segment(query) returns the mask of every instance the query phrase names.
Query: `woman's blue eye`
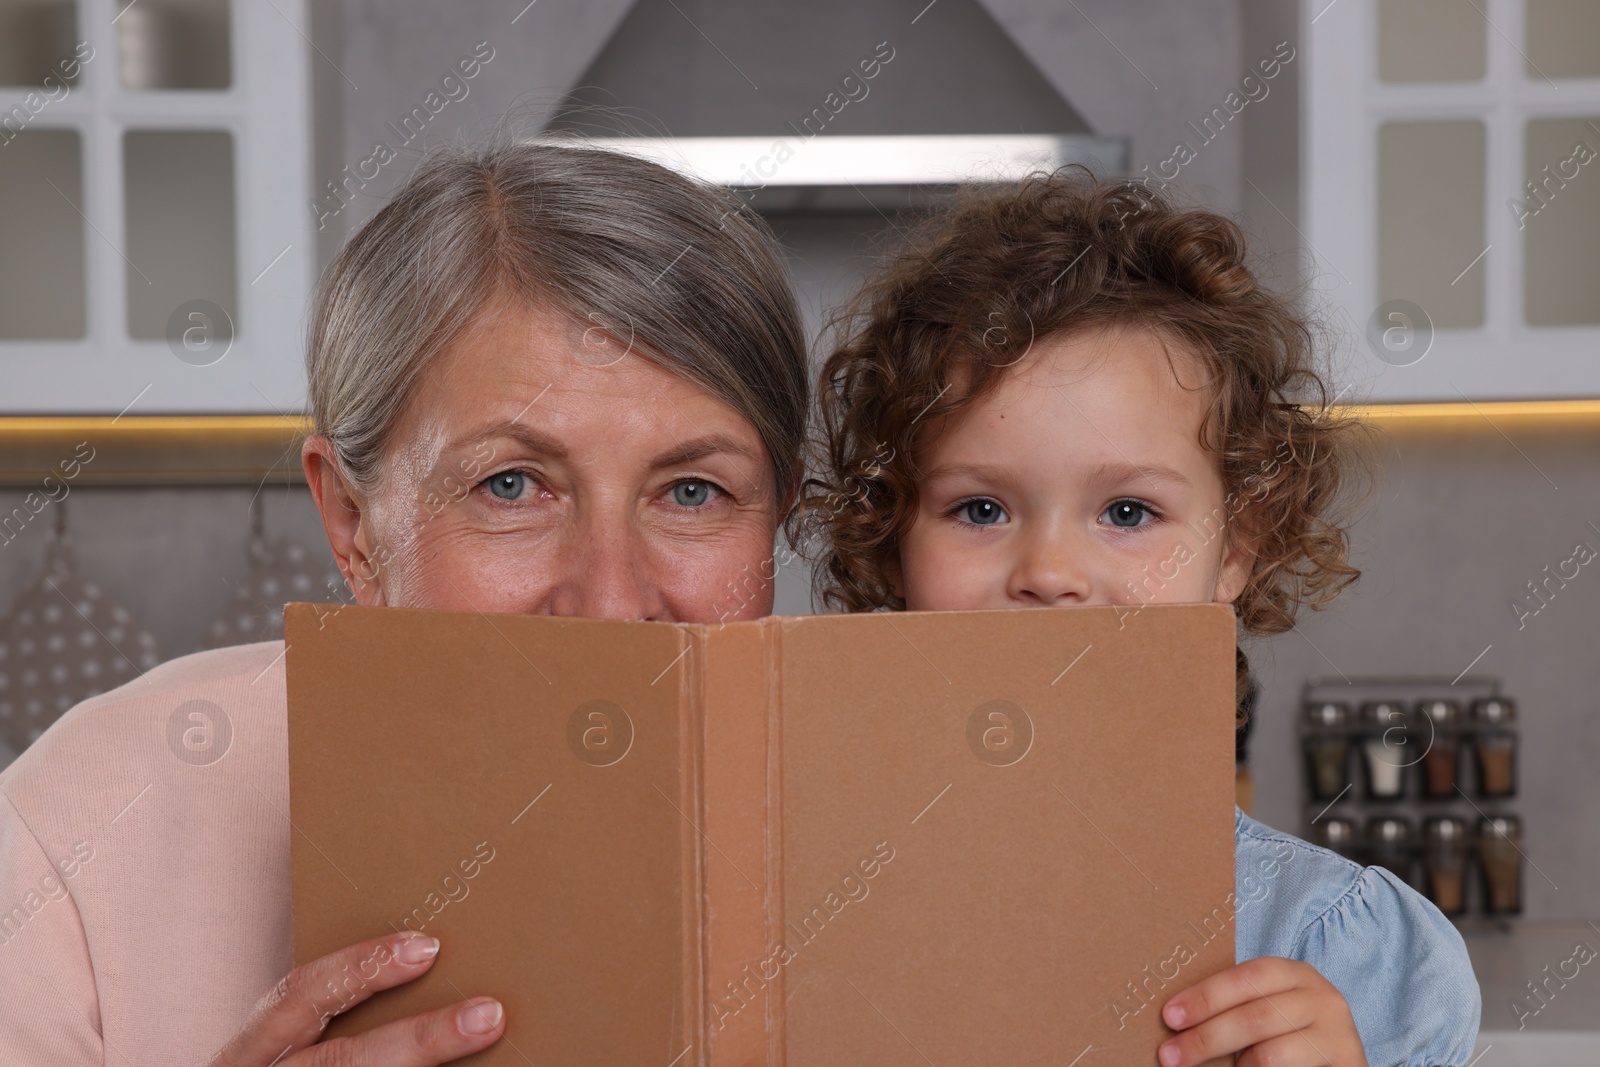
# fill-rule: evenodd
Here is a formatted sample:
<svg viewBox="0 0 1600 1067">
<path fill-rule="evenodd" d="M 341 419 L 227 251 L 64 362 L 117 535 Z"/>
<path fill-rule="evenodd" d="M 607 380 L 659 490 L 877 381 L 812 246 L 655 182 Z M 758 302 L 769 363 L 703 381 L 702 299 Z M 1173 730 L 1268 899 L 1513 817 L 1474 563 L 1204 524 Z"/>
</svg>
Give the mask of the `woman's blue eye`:
<svg viewBox="0 0 1600 1067">
<path fill-rule="evenodd" d="M 492 475 L 487 480 L 491 493 L 496 497 L 507 500 L 515 500 L 521 496 L 526 485 L 527 477 L 520 471 L 511 470 Z"/>
<path fill-rule="evenodd" d="M 968 502 L 962 506 L 961 511 L 964 518 L 975 525 L 987 525 L 997 523 L 1006 517 L 1003 509 L 995 501 L 987 499 L 977 499 Z"/>
<path fill-rule="evenodd" d="M 684 480 L 675 484 L 672 491 L 675 503 L 687 507 L 699 507 L 706 503 L 712 490 L 711 483 L 701 480 Z"/>
<path fill-rule="evenodd" d="M 1151 511 L 1145 504 L 1132 500 L 1118 500 L 1108 507 L 1105 516 L 1114 527 L 1131 528 L 1142 525 L 1148 519 L 1154 517 Z"/>
</svg>

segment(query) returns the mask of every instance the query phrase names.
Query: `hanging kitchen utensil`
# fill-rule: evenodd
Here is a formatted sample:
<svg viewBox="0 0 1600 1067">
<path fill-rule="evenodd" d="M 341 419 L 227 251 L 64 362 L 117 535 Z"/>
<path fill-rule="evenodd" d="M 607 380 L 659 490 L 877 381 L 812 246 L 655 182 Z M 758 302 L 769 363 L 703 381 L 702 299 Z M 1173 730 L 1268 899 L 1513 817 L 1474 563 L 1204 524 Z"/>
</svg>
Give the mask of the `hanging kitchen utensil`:
<svg viewBox="0 0 1600 1067">
<path fill-rule="evenodd" d="M 206 648 L 282 639 L 282 609 L 288 601 L 325 601 L 333 598 L 332 589 L 343 589 L 342 578 L 335 587 L 328 584 L 338 576 L 329 563 L 321 561 L 301 544 L 284 538 L 267 538 L 259 504 L 253 500 L 250 511 L 252 533 L 249 551 L 251 567 L 245 579 L 236 587 L 233 600 L 226 613 L 211 625 L 206 638 Z"/>
<path fill-rule="evenodd" d="M 130 614 L 77 572 L 65 519 L 65 503 L 57 503 L 56 521 L 40 577 L 18 597 L 9 615 L 0 621 L 0 735 L 15 752 L 24 749 L 69 708 L 82 701 L 127 682 L 162 661 L 153 635 L 132 621 Z"/>
</svg>

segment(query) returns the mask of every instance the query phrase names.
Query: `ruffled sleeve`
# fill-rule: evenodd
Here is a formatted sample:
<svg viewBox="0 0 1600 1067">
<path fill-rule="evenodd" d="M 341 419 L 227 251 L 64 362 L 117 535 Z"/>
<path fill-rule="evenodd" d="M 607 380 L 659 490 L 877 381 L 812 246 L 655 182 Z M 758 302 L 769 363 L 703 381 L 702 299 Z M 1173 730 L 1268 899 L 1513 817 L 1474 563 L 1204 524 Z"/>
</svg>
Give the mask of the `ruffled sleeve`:
<svg viewBox="0 0 1600 1067">
<path fill-rule="evenodd" d="M 1349 1003 L 1371 1067 L 1465 1067 L 1471 1059 L 1480 1023 L 1481 995 L 1464 942 L 1458 932 L 1436 907 L 1386 869 L 1368 866 L 1330 905 L 1307 917 L 1292 956 L 1312 965 L 1340 991 Z"/>
</svg>

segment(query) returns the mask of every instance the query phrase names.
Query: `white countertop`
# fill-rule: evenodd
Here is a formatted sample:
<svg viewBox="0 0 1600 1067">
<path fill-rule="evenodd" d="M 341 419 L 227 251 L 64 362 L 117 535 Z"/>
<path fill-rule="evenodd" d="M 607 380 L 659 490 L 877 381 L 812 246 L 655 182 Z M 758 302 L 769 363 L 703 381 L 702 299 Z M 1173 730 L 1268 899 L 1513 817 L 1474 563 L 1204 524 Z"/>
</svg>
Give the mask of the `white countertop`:
<svg viewBox="0 0 1600 1067">
<path fill-rule="evenodd" d="M 1597 1067 L 1600 1063 L 1600 929 L 1579 920 L 1546 922 L 1516 922 L 1508 932 L 1463 930 L 1482 993 L 1483 1009 L 1475 1067 Z M 1542 1003 L 1527 986 L 1531 980 L 1543 995 Z"/>
</svg>

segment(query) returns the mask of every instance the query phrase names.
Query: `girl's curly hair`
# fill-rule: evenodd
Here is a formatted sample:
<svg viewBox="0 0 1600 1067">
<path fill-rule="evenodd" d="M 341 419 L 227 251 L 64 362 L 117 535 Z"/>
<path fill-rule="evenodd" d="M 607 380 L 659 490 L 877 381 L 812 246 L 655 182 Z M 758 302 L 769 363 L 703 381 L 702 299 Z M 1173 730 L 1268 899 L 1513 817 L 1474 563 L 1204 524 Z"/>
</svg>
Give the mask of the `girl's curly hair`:
<svg viewBox="0 0 1600 1067">
<path fill-rule="evenodd" d="M 1298 607 L 1322 608 L 1357 577 L 1341 512 L 1349 482 L 1365 466 L 1353 439 L 1361 424 L 1333 412 L 1315 362 L 1313 332 L 1288 299 L 1263 288 L 1246 262 L 1245 240 L 1236 223 L 1212 211 L 1184 208 L 1138 182 L 1097 179 L 1082 167 L 1069 167 L 998 190 L 971 194 L 961 205 L 926 222 L 834 321 L 837 346 L 825 364 L 820 388 L 821 452 L 791 535 L 814 549 L 817 592 L 829 607 L 850 611 L 905 608 L 889 581 L 915 512 L 919 457 L 939 427 L 992 389 L 1037 340 L 1056 333 L 1130 327 L 1150 330 L 1197 358 L 1215 398 L 1200 443 L 1219 458 L 1228 509 L 1223 523 L 1255 551 L 1255 563 L 1235 607 L 1244 632 L 1257 636 L 1287 631 Z M 1249 680 L 1241 653 L 1241 687 Z"/>
</svg>

